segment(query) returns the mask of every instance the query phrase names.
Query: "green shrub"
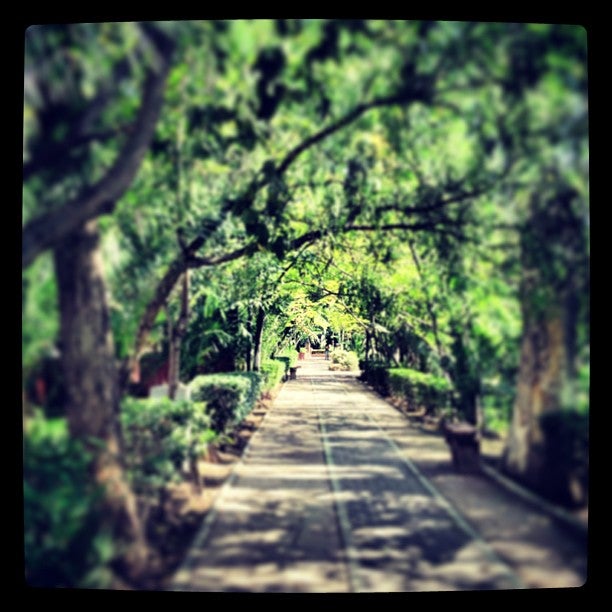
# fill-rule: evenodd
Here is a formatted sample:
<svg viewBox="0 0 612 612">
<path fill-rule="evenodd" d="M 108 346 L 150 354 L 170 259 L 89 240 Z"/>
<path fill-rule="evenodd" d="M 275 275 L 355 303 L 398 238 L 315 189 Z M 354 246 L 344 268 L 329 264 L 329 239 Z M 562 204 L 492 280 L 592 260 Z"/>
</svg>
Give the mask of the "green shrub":
<svg viewBox="0 0 612 612">
<path fill-rule="evenodd" d="M 349 371 L 355 371 L 359 369 L 359 360 L 356 353 L 337 348 L 332 351 L 330 356 L 331 358 L 331 362 L 330 369 L 334 370 Z"/>
<path fill-rule="evenodd" d="M 409 409 L 425 408 L 426 412 L 433 412 L 437 410 L 446 410 L 450 404 L 452 385 L 444 378 L 415 370 L 404 368 L 391 368 L 389 372 L 389 386 L 391 394 L 406 399 Z"/>
<path fill-rule="evenodd" d="M 263 377 L 262 391 L 268 391 L 275 388 L 284 378 L 289 367 L 286 361 L 276 359 L 272 360 L 264 361 L 261 366 L 261 373 Z"/>
<path fill-rule="evenodd" d="M 190 384 L 193 398 L 207 402 L 207 411 L 210 417 L 212 430 L 220 434 L 225 433 L 238 424 L 248 415 L 253 408 L 260 395 L 262 376 L 259 372 L 233 372 L 229 373 L 202 375 L 195 378 Z"/>
<path fill-rule="evenodd" d="M 279 362 L 284 366 L 283 375 L 285 379 L 288 378 L 289 374 L 290 367 L 294 367 L 296 365 L 290 357 L 284 356 L 278 356 L 273 359 Z"/>
<path fill-rule="evenodd" d="M 125 460 L 129 478 L 134 490 L 141 500 L 150 505 L 156 504 L 168 483 L 182 479 L 182 466 L 187 462 L 196 459 L 204 453 L 208 444 L 214 437 L 204 403 L 185 400 L 171 400 L 167 398 L 153 398 L 139 399 L 127 397 L 123 399 L 121 416 L 126 450 Z"/>
<path fill-rule="evenodd" d="M 277 359 L 288 360 L 287 373 L 289 368 L 297 366 L 298 356 L 298 351 L 291 347 L 286 347 L 279 353 L 274 357 Z"/>
<path fill-rule="evenodd" d="M 386 397 L 390 395 L 389 378 L 389 367 L 387 363 L 382 361 L 370 361 L 361 361 L 361 368 L 362 372 L 360 379 L 374 388 L 377 392 Z"/>
<path fill-rule="evenodd" d="M 110 585 L 111 575 L 109 565 L 115 553 L 112 538 L 101 529 L 99 503 L 103 491 L 92 482 L 90 471 L 91 458 L 79 442 L 70 438 L 66 421 L 62 418 L 47 419 L 39 413 L 28 420 L 24 429 L 24 461 L 23 465 L 25 578 L 29 585 L 39 587 L 78 587 L 103 588 Z"/>
</svg>

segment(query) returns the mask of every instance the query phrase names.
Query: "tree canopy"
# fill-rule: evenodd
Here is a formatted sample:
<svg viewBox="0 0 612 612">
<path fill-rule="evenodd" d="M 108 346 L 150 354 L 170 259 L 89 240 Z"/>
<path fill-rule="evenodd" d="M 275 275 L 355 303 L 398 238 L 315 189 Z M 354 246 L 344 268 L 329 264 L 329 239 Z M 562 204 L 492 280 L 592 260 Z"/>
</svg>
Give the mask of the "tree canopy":
<svg viewBox="0 0 612 612">
<path fill-rule="evenodd" d="M 173 333 L 180 341 L 180 377 L 185 382 L 204 372 L 259 370 L 263 361 L 309 341 L 354 351 L 359 358 L 446 376 L 456 391 L 455 408 L 470 421 L 509 427 L 527 362 L 532 371 L 549 371 L 534 346 L 548 346 L 550 361 L 563 344 L 563 372 L 553 376 L 543 405 L 588 414 L 589 357 L 589 179 L 587 31 L 574 24 L 377 20 L 238 20 L 66 24 L 31 26 L 25 34 L 23 181 L 23 363 L 25 387 L 40 374 L 43 361 L 61 355 L 59 302 L 72 289 L 59 283 L 51 255 L 74 244 L 74 233 L 89 223 L 97 224 L 108 319 L 121 394 L 126 394 L 143 358 L 168 355 Z M 557 342 L 551 322 L 561 320 Z"/>
</svg>

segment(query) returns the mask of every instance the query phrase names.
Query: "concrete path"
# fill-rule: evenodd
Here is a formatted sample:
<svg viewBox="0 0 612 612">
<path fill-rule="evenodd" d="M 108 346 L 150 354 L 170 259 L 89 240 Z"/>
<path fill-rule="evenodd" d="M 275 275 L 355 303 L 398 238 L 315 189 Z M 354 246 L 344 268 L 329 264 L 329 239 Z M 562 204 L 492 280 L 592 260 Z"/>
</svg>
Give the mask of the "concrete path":
<svg viewBox="0 0 612 612">
<path fill-rule="evenodd" d="M 570 535 L 536 509 L 508 494 L 484 477 L 455 475 L 442 467 L 449 465 L 448 451 L 441 439 L 410 428 L 401 414 L 354 379 L 353 375 L 328 371 L 328 361 L 304 361 L 296 380 L 287 382 L 203 524 L 188 556 L 175 575 L 169 590 L 275 592 L 387 592 L 509 589 L 548 586 L 579 586 L 586 578 L 586 543 Z"/>
</svg>

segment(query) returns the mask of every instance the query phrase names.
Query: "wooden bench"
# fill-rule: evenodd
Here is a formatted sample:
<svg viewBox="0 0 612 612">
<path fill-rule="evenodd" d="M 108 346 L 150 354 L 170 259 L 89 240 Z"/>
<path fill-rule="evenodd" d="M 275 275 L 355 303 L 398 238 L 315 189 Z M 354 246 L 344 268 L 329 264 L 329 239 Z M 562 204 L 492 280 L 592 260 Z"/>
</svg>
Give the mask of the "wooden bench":
<svg viewBox="0 0 612 612">
<path fill-rule="evenodd" d="M 461 473 L 476 473 L 480 471 L 480 436 L 477 428 L 469 423 L 444 423 L 443 428 L 445 439 L 450 448 L 451 452 L 453 466 L 455 470 Z"/>
</svg>

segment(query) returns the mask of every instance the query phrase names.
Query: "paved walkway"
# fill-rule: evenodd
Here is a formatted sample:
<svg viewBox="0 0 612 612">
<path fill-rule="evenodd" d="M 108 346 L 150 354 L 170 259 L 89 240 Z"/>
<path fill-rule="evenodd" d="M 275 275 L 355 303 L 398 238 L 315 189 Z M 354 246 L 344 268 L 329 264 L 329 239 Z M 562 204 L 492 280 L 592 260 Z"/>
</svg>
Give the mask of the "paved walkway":
<svg viewBox="0 0 612 612">
<path fill-rule="evenodd" d="M 169 590 L 276 592 L 388 592 L 473 590 L 579 586 L 586 580 L 586 542 L 531 504 L 517 498 L 486 477 L 454 474 L 450 468 L 448 451 L 442 439 L 409 427 L 404 417 L 349 374 L 330 372 L 324 360 L 304 361 L 296 380 L 287 382 L 206 519 L 186 559 L 175 575 Z"/>
</svg>

